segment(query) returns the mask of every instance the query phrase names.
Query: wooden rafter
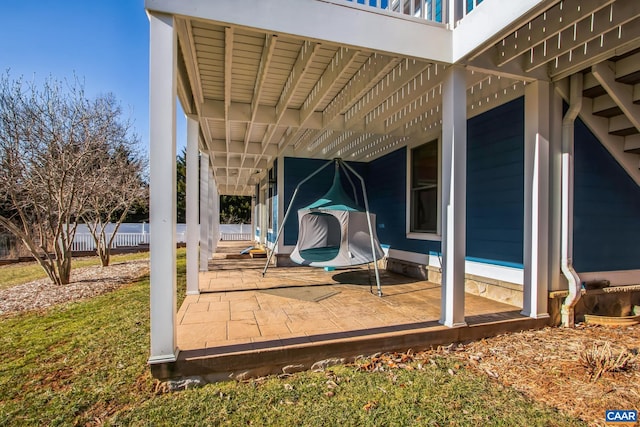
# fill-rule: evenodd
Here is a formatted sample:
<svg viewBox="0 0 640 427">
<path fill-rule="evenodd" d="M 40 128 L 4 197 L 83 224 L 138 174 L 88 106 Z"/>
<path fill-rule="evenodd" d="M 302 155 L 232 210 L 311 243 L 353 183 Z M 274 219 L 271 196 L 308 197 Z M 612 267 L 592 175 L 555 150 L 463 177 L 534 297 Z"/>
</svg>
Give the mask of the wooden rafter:
<svg viewBox="0 0 640 427">
<path fill-rule="evenodd" d="M 291 142 L 298 143 L 302 133 L 306 132 L 308 124 L 314 113 L 318 107 L 324 100 L 328 93 L 334 88 L 336 84 L 356 59 L 360 51 L 343 47 L 336 52 L 331 62 L 324 72 L 304 102 L 300 111 L 300 125 L 296 132 L 292 133 L 285 144 L 289 146 Z"/>
<path fill-rule="evenodd" d="M 297 89 L 300 83 L 307 72 L 311 63 L 319 50 L 320 44 L 305 41 L 300 50 L 299 54 L 286 82 L 275 109 L 276 117 L 274 125 L 270 125 L 262 142 L 262 147 L 263 153 L 256 158 L 256 162 L 260 161 L 264 156 L 267 149 L 273 142 L 278 127 L 287 110 L 290 101 Z"/>
<path fill-rule="evenodd" d="M 446 66 L 434 64 L 410 81 L 392 96 L 388 98 L 374 110 L 367 115 L 366 120 L 365 128 L 367 132 L 381 134 L 386 133 L 386 121 L 395 114 L 401 111 L 404 107 L 419 98 L 428 91 L 441 84 L 444 78 Z"/>
<path fill-rule="evenodd" d="M 532 48 L 524 57 L 524 70 L 528 72 L 570 52 L 575 49 L 601 37 L 601 35 L 607 32 L 612 28 L 621 26 L 640 16 L 640 3 L 636 0 L 619 0 L 619 1 L 597 11 L 593 13 L 566 29 Z"/>
<path fill-rule="evenodd" d="M 241 158 L 241 165 L 244 166 L 250 143 L 250 138 L 256 118 L 258 112 L 259 102 L 263 87 L 277 42 L 277 36 L 267 34 L 265 37 L 265 42 L 262 53 L 258 70 L 257 78 L 252 97 L 250 117 L 245 133 L 243 152 Z"/>
<path fill-rule="evenodd" d="M 232 70 L 233 50 L 233 29 L 228 26 L 225 30 L 225 56 L 224 87 L 224 106 L 225 124 L 226 154 L 226 163 L 227 173 L 229 173 L 230 164 L 229 160 L 231 133 L 230 126 L 229 113 L 231 101 Z"/>
<path fill-rule="evenodd" d="M 501 66 L 525 53 L 537 45 L 552 38 L 584 17 L 601 9 L 614 2 L 616 0 L 565 0 L 552 7 L 512 33 L 496 46 L 497 50 L 497 65 Z"/>
<path fill-rule="evenodd" d="M 630 46 L 633 48 L 640 46 L 640 17 L 633 20 L 611 30 L 597 38 L 577 47 L 551 62 L 549 74 L 556 80 L 581 70 L 596 62 L 607 59 L 615 55 L 621 47 Z"/>
</svg>

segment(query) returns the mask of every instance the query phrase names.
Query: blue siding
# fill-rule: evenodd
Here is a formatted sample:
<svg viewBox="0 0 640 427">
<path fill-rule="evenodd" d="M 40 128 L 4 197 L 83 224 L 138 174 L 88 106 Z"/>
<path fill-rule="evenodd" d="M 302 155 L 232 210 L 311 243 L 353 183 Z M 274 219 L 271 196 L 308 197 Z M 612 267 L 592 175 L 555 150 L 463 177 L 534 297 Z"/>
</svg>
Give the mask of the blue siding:
<svg viewBox="0 0 640 427">
<path fill-rule="evenodd" d="M 368 164 L 367 186 L 371 211 L 376 214 L 377 229 L 378 237 L 381 243 L 389 245 L 393 249 L 408 251 L 425 254 L 431 251 L 440 251 L 440 242 L 411 239 L 406 239 L 406 176 L 407 170 L 406 166 L 407 148 L 402 148 L 373 161 Z"/>
<path fill-rule="evenodd" d="M 467 224 L 467 257 L 474 260 L 519 267 L 523 263 L 524 159 L 524 99 L 520 98 L 474 118 L 468 121 Z M 407 148 L 402 148 L 366 164 L 361 163 L 353 165 L 365 178 L 371 211 L 377 214 L 377 231 L 380 242 L 395 249 L 425 254 L 441 252 L 441 242 L 406 238 L 406 222 Z M 285 229 L 285 244 L 294 245 L 297 239 L 297 225 L 296 210 L 314 201 L 330 187 L 334 169 L 330 167 L 302 187 Z M 296 185 L 314 171 L 323 165 L 326 161 L 311 159 L 285 158 L 285 199 L 288 204 Z"/>
<path fill-rule="evenodd" d="M 467 229 L 466 252 L 468 258 L 480 259 L 499 264 L 522 266 L 523 261 L 524 205 L 524 99 L 522 97 L 468 120 L 467 128 Z"/>
<path fill-rule="evenodd" d="M 582 122 L 577 119 L 575 129 L 575 157 L 574 230 L 574 266 L 578 272 L 583 272 L 640 269 L 640 188 L 628 175 Z"/>
</svg>

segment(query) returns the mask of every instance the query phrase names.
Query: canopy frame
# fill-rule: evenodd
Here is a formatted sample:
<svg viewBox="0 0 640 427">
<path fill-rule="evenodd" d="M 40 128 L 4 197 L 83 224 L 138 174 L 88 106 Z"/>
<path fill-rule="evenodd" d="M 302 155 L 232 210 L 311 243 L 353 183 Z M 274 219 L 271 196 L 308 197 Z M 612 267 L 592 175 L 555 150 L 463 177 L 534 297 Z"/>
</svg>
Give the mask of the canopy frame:
<svg viewBox="0 0 640 427">
<path fill-rule="evenodd" d="M 380 277 L 378 266 L 378 257 L 375 248 L 373 229 L 370 216 L 369 206 L 365 183 L 363 177 L 340 158 L 335 158 L 323 165 L 300 182 L 296 187 L 289 203 L 282 222 L 278 229 L 274 243 L 274 248 L 269 253 L 262 275 L 264 277 L 270 264 L 271 260 L 279 242 L 282 232 L 300 188 L 304 184 L 331 164 L 334 164 L 336 169 L 341 168 L 355 175 L 361 183 L 362 193 L 364 201 L 371 248 L 376 279 L 377 293 L 379 297 L 383 296 L 381 288 Z M 348 173 L 345 173 L 351 185 L 354 192 L 354 199 L 357 199 L 355 186 Z"/>
</svg>

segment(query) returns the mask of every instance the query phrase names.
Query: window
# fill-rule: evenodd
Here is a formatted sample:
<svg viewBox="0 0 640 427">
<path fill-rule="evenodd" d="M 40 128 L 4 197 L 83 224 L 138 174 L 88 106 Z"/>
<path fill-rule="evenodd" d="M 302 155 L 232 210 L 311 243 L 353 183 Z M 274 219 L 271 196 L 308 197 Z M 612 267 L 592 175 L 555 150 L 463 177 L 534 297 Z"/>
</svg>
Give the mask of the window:
<svg viewBox="0 0 640 427">
<path fill-rule="evenodd" d="M 438 141 L 435 140 L 419 146 L 411 150 L 410 168 L 411 178 L 411 201 L 410 232 L 421 233 L 431 233 L 436 234 L 438 231 L 438 196 L 439 164 Z"/>
</svg>

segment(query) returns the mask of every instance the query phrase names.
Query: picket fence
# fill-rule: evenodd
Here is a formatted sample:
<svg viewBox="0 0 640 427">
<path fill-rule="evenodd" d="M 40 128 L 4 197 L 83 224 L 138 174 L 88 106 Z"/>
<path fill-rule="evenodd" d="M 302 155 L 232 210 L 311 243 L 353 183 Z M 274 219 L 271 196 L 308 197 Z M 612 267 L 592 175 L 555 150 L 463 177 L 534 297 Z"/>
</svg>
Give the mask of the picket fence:
<svg viewBox="0 0 640 427">
<path fill-rule="evenodd" d="M 149 244 L 149 234 L 146 230 L 145 232 L 125 233 L 121 232 L 117 232 L 110 248 L 130 248 Z M 238 226 L 233 227 L 220 224 L 220 240 L 229 241 L 249 241 L 253 239 L 252 232 L 245 232 L 245 229 L 251 225 L 240 226 L 238 231 Z M 75 236 L 72 246 L 72 251 L 77 252 L 94 251 L 96 248 L 94 240 L 91 234 L 87 232 L 78 232 Z M 176 239 L 177 243 L 186 243 L 186 232 L 179 230 L 176 234 Z"/>
</svg>

